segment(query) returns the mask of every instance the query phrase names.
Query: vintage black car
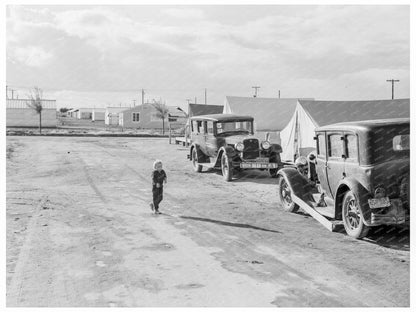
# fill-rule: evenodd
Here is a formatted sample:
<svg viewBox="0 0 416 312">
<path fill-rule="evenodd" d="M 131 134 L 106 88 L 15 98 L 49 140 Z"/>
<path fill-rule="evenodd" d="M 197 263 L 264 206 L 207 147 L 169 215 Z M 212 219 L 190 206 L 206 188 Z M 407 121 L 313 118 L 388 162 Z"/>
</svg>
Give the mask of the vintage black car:
<svg viewBox="0 0 416 312">
<path fill-rule="evenodd" d="M 190 153 L 188 157 L 192 162 L 195 172 L 201 172 L 204 167 L 221 169 L 223 176 L 226 181 L 232 181 L 234 170 L 255 169 L 268 170 L 272 176 L 276 176 L 278 169 L 282 167 L 280 157 L 281 149 L 280 145 L 270 143 L 267 137 L 262 142 L 254 136 L 253 127 L 253 117 L 230 114 L 214 114 L 210 115 L 196 116 L 191 118 L 191 140 Z"/>
<path fill-rule="evenodd" d="M 306 203 L 321 214 L 332 220 L 341 220 L 348 235 L 357 238 L 366 236 L 370 227 L 386 224 L 402 224 L 409 220 L 409 183 L 410 175 L 409 119 L 387 119 L 383 120 L 341 123 L 322 127 L 315 130 L 316 138 L 316 155 L 309 155 L 309 169 L 306 174 L 302 174 L 298 168 L 284 168 L 278 172 L 278 191 L 280 202 L 286 211 L 296 211 L 302 204 Z"/>
</svg>

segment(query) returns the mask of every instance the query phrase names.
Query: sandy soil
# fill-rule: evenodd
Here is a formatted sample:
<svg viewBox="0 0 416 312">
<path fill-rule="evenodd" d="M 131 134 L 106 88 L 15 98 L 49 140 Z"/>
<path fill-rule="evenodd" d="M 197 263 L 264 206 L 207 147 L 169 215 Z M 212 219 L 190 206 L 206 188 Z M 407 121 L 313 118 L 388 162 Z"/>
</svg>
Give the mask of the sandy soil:
<svg viewBox="0 0 416 312">
<path fill-rule="evenodd" d="M 247 171 L 232 182 L 224 182 L 218 171 L 195 173 L 186 157 L 187 149 L 178 145 L 169 145 L 165 139 L 118 138 L 20 137 L 7 136 L 7 307 L 126 307 L 175 307 L 182 306 L 205 307 L 268 307 L 279 306 L 314 307 L 318 306 L 339 307 L 385 306 L 405 307 L 410 305 L 409 290 L 409 229 L 386 227 L 373 229 L 366 240 L 355 240 L 342 233 L 331 233 L 306 214 L 285 213 L 277 204 L 276 181 L 263 172 Z M 150 174 L 155 157 L 164 161 L 169 180 L 161 207 L 162 215 L 152 215 L 148 204 L 151 197 Z"/>
</svg>

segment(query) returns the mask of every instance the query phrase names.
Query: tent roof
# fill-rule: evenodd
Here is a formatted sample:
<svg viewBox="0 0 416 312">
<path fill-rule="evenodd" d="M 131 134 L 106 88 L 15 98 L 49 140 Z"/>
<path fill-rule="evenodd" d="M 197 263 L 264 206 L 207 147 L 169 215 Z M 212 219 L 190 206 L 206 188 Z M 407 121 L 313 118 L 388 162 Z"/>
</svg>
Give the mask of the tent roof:
<svg viewBox="0 0 416 312">
<path fill-rule="evenodd" d="M 188 111 L 188 113 L 190 117 L 195 116 L 205 115 L 212 114 L 221 114 L 223 111 L 223 105 L 215 105 L 195 104 L 189 104 Z"/>
<path fill-rule="evenodd" d="M 299 100 L 300 105 L 304 108 L 308 115 L 315 121 L 318 126 L 322 126 L 342 122 L 396 118 L 410 118 L 410 99 L 398 99 L 396 100 L 384 100 L 362 101 L 319 101 Z"/>
<path fill-rule="evenodd" d="M 295 110 L 298 99 L 291 98 L 289 99 L 246 97 L 226 96 L 226 100 L 230 108 L 232 113 L 242 115 L 248 115 L 253 116 L 257 126 L 257 130 L 275 130 L 279 131 L 287 125 L 291 118 Z"/>
</svg>

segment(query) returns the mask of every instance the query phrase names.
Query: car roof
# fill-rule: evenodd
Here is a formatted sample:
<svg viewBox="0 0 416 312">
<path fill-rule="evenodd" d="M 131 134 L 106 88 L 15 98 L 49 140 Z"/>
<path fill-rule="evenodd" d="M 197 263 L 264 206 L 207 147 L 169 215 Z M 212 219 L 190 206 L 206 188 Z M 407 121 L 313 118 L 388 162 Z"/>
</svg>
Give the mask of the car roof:
<svg viewBox="0 0 416 312">
<path fill-rule="evenodd" d="M 250 120 L 251 122 L 254 118 L 251 116 L 244 115 L 228 114 L 209 114 L 211 115 L 206 115 L 194 116 L 190 118 L 193 120 L 207 120 L 219 122 L 232 121 L 245 121 Z"/>
<path fill-rule="evenodd" d="M 410 125 L 410 118 L 393 118 L 391 119 L 387 119 L 369 120 L 361 121 L 345 122 L 328 125 L 316 128 L 315 132 L 316 131 L 323 131 L 344 130 L 351 130 L 370 131 L 376 128 L 389 127 L 397 125 L 398 126 L 403 126 Z"/>
</svg>

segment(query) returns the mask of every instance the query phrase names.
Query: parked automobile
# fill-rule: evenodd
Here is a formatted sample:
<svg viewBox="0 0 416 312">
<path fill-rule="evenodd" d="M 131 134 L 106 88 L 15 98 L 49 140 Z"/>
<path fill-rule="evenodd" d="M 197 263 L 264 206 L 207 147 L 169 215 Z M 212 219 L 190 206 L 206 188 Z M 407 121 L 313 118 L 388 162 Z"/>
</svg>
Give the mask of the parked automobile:
<svg viewBox="0 0 416 312">
<path fill-rule="evenodd" d="M 402 224 L 409 220 L 409 194 L 410 164 L 409 129 L 410 119 L 389 119 L 384 120 L 341 123 L 322 127 L 316 129 L 316 155 L 310 155 L 306 171 L 299 170 L 295 167 L 281 169 L 278 173 L 278 189 L 279 199 L 284 209 L 288 211 L 295 211 L 299 208 L 299 204 L 306 203 L 321 214 L 333 220 L 341 220 L 348 235 L 357 238 L 366 236 L 370 227 L 387 224 Z"/>
<path fill-rule="evenodd" d="M 192 161 L 193 167 L 196 172 L 201 172 L 203 167 L 221 169 L 223 176 L 226 181 L 231 181 L 236 170 L 254 169 L 267 170 L 272 176 L 276 176 L 278 169 L 282 167 L 280 157 L 281 149 L 280 145 L 270 143 L 267 137 L 262 142 L 254 136 L 253 127 L 253 117 L 249 116 L 242 116 L 231 114 L 212 114 L 192 117 L 190 126 L 191 138 L 190 152 L 188 158 Z"/>
</svg>

